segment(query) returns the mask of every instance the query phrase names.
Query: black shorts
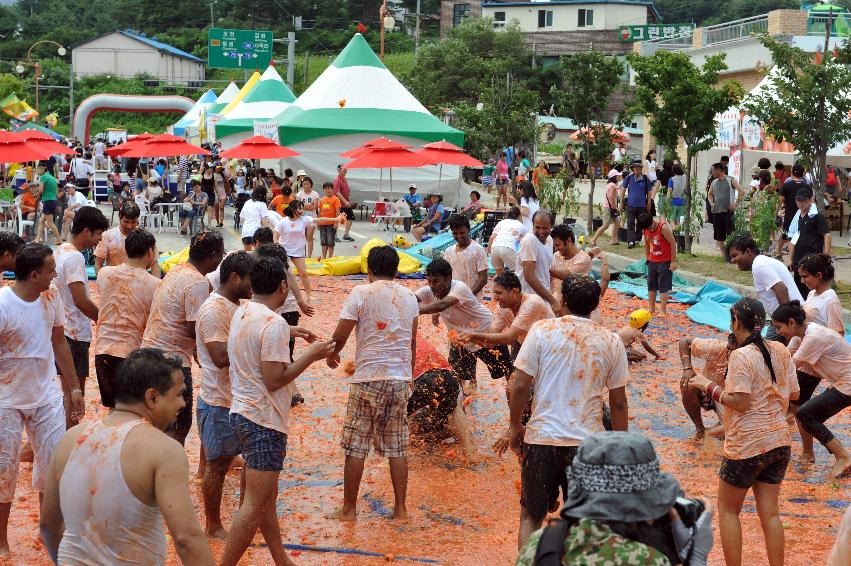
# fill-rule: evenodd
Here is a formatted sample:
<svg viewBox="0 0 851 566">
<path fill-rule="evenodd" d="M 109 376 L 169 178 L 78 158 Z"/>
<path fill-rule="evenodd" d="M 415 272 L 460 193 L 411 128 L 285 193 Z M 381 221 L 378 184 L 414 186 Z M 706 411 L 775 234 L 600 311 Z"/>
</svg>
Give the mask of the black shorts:
<svg viewBox="0 0 851 566">
<path fill-rule="evenodd" d="M 347 220 L 354 220 L 354 214 L 353 210 L 350 206 L 349 208 L 342 208 L 341 207 L 340 212 L 345 214 Z"/>
<path fill-rule="evenodd" d="M 460 387 L 459 380 L 452 371 L 444 369 L 432 369 L 422 374 L 413 381 L 413 389 L 407 405 L 407 414 L 417 422 L 419 429 L 427 432 L 440 430 L 445 428 L 449 415 L 456 409 Z"/>
<path fill-rule="evenodd" d="M 42 213 L 46 215 L 55 215 L 57 207 L 58 201 L 56 200 L 46 200 L 42 202 Z"/>
<path fill-rule="evenodd" d="M 727 212 L 723 213 L 714 213 L 713 230 L 713 237 L 715 241 L 725 242 L 727 237 L 734 230 L 733 216 L 733 212 Z"/>
<path fill-rule="evenodd" d="M 513 370 L 511 358 L 508 347 L 504 345 L 489 347 L 482 347 L 474 353 L 460 347 L 450 346 L 448 360 L 459 379 L 464 380 L 475 380 L 476 366 L 476 358 L 481 359 L 487 367 L 492 379 L 508 378 Z"/>
<path fill-rule="evenodd" d="M 82 341 L 78 341 L 65 336 L 67 342 L 70 350 L 75 370 L 80 382 L 81 389 L 83 389 L 84 381 L 88 377 L 90 368 L 89 365 L 89 356 L 90 342 Z M 57 367 L 58 374 L 62 375 L 61 370 Z"/>
<path fill-rule="evenodd" d="M 748 489 L 756 482 L 771 484 L 780 484 L 784 478 L 791 455 L 791 446 L 782 446 L 759 455 L 741 460 L 732 460 L 722 457 L 722 464 L 718 474 L 719 478 L 731 485 L 743 489 Z"/>
<path fill-rule="evenodd" d="M 797 375 L 800 391 L 799 398 L 796 400 L 790 400 L 790 404 L 799 406 L 810 400 L 814 392 L 821 380 L 821 378 L 805 373 L 801 371 L 797 371 Z"/>
<path fill-rule="evenodd" d="M 101 397 L 101 402 L 104 407 L 114 408 L 115 404 L 114 390 L 116 379 L 117 369 L 125 359 L 109 355 L 103 354 L 95 356 L 95 366 L 98 385 Z"/>
<path fill-rule="evenodd" d="M 669 293 L 672 289 L 673 273 L 670 269 L 671 261 L 665 262 L 647 262 L 647 285 L 648 291 L 657 291 L 661 293 Z"/>
<path fill-rule="evenodd" d="M 207 194 L 208 198 L 208 206 L 212 206 L 216 201 L 216 197 L 215 188 L 205 188 L 204 187 L 203 192 Z"/>
<path fill-rule="evenodd" d="M 521 468 L 521 505 L 527 510 L 531 517 L 543 519 L 549 510 L 553 508 L 558 499 L 560 488 L 562 492 L 562 501 L 566 500 L 568 486 L 567 473 L 567 468 L 572 462 L 578 447 L 551 446 L 547 445 L 524 444 Z"/>
</svg>

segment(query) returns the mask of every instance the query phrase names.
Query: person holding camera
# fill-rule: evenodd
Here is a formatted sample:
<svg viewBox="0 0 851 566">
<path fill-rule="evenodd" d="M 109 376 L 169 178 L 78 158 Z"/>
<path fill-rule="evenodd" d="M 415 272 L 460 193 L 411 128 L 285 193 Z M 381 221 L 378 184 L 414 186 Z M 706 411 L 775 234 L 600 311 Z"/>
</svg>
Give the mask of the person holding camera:
<svg viewBox="0 0 851 566">
<path fill-rule="evenodd" d="M 685 499 L 679 483 L 672 475 L 660 471 L 660 464 L 652 443 L 641 434 L 625 432 L 596 432 L 581 443 L 572 462 L 566 469 L 568 488 L 566 501 L 560 512 L 561 518 L 534 532 L 520 550 L 515 566 L 567 566 L 576 564 L 625 566 L 630 565 L 667 566 L 671 564 L 705 565 L 713 543 L 712 520 L 713 508 L 705 498 Z"/>
<path fill-rule="evenodd" d="M 764 534 L 769 566 L 781 566 L 784 562 L 784 531 L 779 514 L 778 502 L 780 489 L 791 456 L 791 436 L 786 416 L 790 400 L 796 400 L 800 393 L 794 364 L 788 350 L 779 342 L 763 340 L 761 331 L 766 321 L 766 312 L 761 302 L 750 297 L 741 299 L 731 308 L 731 328 L 739 347 L 730 353 L 727 374 L 723 387 L 698 374 L 689 378 L 688 384 L 724 407 L 723 418 L 725 437 L 718 492 L 719 527 L 725 560 L 728 566 L 740 566 L 742 562 L 742 531 L 739 516 L 747 492 L 753 488 L 756 508 Z"/>
</svg>

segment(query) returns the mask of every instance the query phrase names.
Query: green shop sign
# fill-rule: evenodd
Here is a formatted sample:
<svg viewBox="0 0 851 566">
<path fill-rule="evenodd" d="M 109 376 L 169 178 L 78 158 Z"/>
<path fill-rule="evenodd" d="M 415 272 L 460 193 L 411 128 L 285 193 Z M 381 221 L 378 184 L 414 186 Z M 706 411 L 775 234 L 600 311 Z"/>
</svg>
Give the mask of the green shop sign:
<svg viewBox="0 0 851 566">
<path fill-rule="evenodd" d="M 684 37 L 691 37 L 695 28 L 695 24 L 658 24 L 654 25 L 638 25 L 620 26 L 619 31 L 619 41 L 624 42 L 643 41 L 657 39 Z"/>
<path fill-rule="evenodd" d="M 271 31 L 240 30 L 211 28 L 208 32 L 208 66 L 216 68 L 231 68 L 251 70 L 265 68 L 270 64 L 272 57 L 273 35 Z"/>
</svg>

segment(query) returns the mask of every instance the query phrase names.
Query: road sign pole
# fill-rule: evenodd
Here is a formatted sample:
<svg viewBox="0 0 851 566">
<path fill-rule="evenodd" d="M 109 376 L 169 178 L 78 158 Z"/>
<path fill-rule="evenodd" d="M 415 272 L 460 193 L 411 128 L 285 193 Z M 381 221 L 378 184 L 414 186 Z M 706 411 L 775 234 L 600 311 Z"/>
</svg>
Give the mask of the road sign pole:
<svg viewBox="0 0 851 566">
<path fill-rule="evenodd" d="M 296 43 L 295 36 L 295 32 L 288 32 L 287 37 L 288 44 L 287 47 L 287 82 L 290 88 L 294 88 L 295 55 L 295 47 Z"/>
</svg>

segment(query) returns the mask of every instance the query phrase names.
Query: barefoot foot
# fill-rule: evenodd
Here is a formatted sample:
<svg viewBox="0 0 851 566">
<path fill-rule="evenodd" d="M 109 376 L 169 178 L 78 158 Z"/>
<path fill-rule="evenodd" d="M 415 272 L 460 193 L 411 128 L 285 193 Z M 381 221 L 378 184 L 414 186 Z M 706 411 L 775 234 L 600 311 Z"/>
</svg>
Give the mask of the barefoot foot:
<svg viewBox="0 0 851 566">
<path fill-rule="evenodd" d="M 846 459 L 837 459 L 830 474 L 830 478 L 839 478 L 851 476 L 851 458 Z"/>
<path fill-rule="evenodd" d="M 402 506 L 403 507 L 395 507 L 394 509 L 393 516 L 394 520 L 407 520 L 408 516 L 407 515 L 406 507 Z"/>
<path fill-rule="evenodd" d="M 210 538 L 223 540 L 227 538 L 228 533 L 221 524 L 209 526 L 205 529 L 205 534 Z"/>
<path fill-rule="evenodd" d="M 689 438 L 690 442 L 694 443 L 698 443 L 702 442 L 705 437 L 705 429 L 699 429 Z"/>
<path fill-rule="evenodd" d="M 355 509 L 350 511 L 342 509 L 336 509 L 333 513 L 326 515 L 326 518 L 346 522 L 352 522 L 357 520 L 357 513 Z"/>
<path fill-rule="evenodd" d="M 800 463 L 815 463 L 816 459 L 813 451 L 803 451 L 796 456 L 796 461 Z"/>
</svg>

